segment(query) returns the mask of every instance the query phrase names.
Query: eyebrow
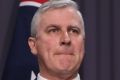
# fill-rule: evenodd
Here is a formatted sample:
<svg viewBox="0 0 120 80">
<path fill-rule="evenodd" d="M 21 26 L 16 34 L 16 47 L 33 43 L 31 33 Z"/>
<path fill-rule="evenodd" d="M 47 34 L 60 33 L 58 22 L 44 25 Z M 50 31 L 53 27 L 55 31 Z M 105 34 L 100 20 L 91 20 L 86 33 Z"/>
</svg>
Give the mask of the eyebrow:
<svg viewBox="0 0 120 80">
<path fill-rule="evenodd" d="M 76 28 L 81 30 L 81 28 L 77 25 L 70 25 L 67 27 L 72 28 Z"/>
<path fill-rule="evenodd" d="M 56 24 L 51 24 L 47 26 L 46 29 L 46 30 L 52 27 L 55 28 L 56 28 L 60 29 L 60 25 Z M 72 28 L 79 29 L 77 30 L 81 31 L 81 28 L 77 25 L 68 25 L 68 29 Z"/>
<path fill-rule="evenodd" d="M 51 28 L 55 28 L 60 29 L 60 25 L 55 24 L 51 24 L 49 25 L 45 28 L 45 32 L 46 31 Z"/>
<path fill-rule="evenodd" d="M 52 27 L 60 28 L 59 27 L 61 26 L 56 24 L 55 24 L 51 24 L 47 26 L 47 28 Z"/>
</svg>

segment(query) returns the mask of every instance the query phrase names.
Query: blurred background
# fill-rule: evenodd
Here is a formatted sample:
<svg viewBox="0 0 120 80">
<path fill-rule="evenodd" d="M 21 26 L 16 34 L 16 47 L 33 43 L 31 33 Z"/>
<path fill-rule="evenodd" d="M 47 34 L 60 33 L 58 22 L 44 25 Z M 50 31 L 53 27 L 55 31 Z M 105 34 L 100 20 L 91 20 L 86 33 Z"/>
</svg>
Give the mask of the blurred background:
<svg viewBox="0 0 120 80">
<path fill-rule="evenodd" d="M 73 0 L 77 2 L 80 8 L 81 13 L 82 12 L 85 23 L 86 36 L 85 57 L 82 66 L 79 71 L 81 75 L 82 80 L 120 80 L 120 0 Z M 31 71 L 33 71 L 36 75 L 38 72 L 38 67 L 36 57 L 31 54 L 29 48 L 27 44 L 27 40 L 30 34 L 30 23 L 33 16 L 35 12 L 41 4 L 47 1 L 48 0 L 1 0 L 0 5 L 0 80 L 30 80 L 31 75 Z"/>
</svg>

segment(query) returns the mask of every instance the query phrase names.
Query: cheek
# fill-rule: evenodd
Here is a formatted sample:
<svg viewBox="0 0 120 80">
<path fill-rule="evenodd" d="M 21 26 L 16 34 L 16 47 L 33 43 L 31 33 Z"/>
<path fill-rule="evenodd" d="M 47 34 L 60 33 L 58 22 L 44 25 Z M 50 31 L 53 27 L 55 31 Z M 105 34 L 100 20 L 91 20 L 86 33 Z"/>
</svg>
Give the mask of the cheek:
<svg viewBox="0 0 120 80">
<path fill-rule="evenodd" d="M 57 40 L 56 40 L 52 38 L 43 38 L 39 39 L 39 41 L 37 42 L 37 46 L 38 54 L 39 54 L 43 57 L 44 55 L 44 57 L 48 57 L 56 51 L 53 50 L 57 50 L 54 48 L 57 48 L 57 42 L 58 44 Z"/>
<path fill-rule="evenodd" d="M 80 38 L 80 39 L 73 40 L 73 44 L 76 49 L 81 49 L 82 46 L 83 48 L 84 44 L 84 40 Z"/>
<path fill-rule="evenodd" d="M 57 44 L 58 42 L 59 41 L 57 36 L 53 36 L 47 35 L 48 36 L 44 36 L 41 40 L 42 43 L 48 46 L 53 46 Z"/>
<path fill-rule="evenodd" d="M 56 42 L 56 40 L 54 38 L 46 37 L 45 36 L 40 38 L 38 43 L 36 44 L 40 44 L 38 45 L 42 48 L 52 48 L 52 46 L 55 46 Z"/>
<path fill-rule="evenodd" d="M 78 56 L 83 57 L 84 55 L 84 40 L 82 39 L 76 39 L 75 41 L 74 39 L 73 46 L 73 47 L 75 51 L 76 55 L 80 55 Z"/>
</svg>

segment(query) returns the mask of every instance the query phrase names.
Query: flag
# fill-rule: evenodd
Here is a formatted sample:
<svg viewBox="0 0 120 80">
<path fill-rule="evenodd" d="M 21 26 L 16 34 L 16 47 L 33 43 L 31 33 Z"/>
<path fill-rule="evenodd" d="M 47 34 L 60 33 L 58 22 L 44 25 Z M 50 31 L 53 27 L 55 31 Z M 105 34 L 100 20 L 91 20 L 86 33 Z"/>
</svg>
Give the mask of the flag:
<svg viewBox="0 0 120 80">
<path fill-rule="evenodd" d="M 18 10 L 17 17 L 17 19 L 13 37 L 9 51 L 5 66 L 3 74 L 2 80 L 30 80 L 31 76 L 31 72 L 34 72 L 36 75 L 39 71 L 38 65 L 37 61 L 37 58 L 33 55 L 32 54 L 30 51 L 28 44 L 28 38 L 30 35 L 30 24 L 33 16 L 36 11 L 41 4 L 47 1 L 48 0 L 21 0 Z"/>
</svg>

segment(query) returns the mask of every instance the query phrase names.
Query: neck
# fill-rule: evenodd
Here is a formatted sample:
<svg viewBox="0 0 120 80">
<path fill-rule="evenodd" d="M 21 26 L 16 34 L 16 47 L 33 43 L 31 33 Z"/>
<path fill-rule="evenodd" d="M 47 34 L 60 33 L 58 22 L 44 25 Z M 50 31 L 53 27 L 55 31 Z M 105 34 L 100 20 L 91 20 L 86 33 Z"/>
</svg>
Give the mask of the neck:
<svg viewBox="0 0 120 80">
<path fill-rule="evenodd" d="M 41 72 L 40 75 L 45 78 L 49 80 L 73 80 L 76 76 L 77 78 L 77 73 L 73 74 L 59 74 L 61 73 L 55 74 L 45 74 Z"/>
</svg>

